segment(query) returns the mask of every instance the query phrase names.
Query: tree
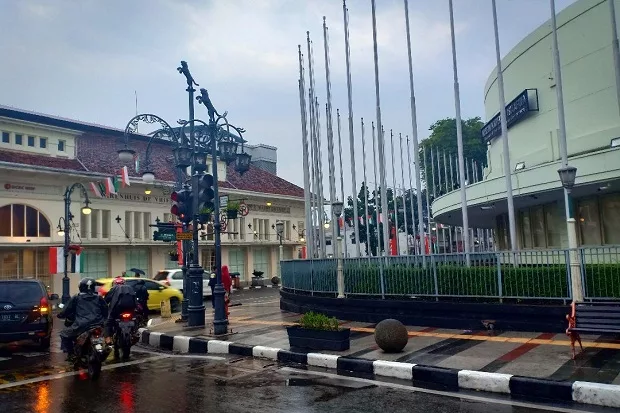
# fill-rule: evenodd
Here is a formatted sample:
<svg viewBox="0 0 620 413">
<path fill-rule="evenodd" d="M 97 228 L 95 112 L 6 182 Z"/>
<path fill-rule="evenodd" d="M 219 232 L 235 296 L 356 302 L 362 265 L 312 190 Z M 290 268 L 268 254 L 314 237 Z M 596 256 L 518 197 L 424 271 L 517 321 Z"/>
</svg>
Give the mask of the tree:
<svg viewBox="0 0 620 413">
<path fill-rule="evenodd" d="M 428 128 L 431 132 L 431 136 L 420 143 L 421 174 L 427 188 L 433 193 L 440 195 L 445 194 L 445 182 L 447 182 L 450 190 L 459 188 L 458 171 L 459 167 L 456 161 L 458 152 L 457 144 L 456 123 L 455 118 L 446 118 L 436 122 Z M 475 161 L 477 170 L 472 172 L 481 177 L 483 168 L 487 165 L 486 146 L 481 139 L 481 130 L 484 125 L 479 116 L 462 121 L 463 151 L 466 162 L 466 177 L 472 168 L 471 160 Z M 440 172 L 442 184 L 440 187 L 437 177 L 433 175 L 431 160 L 431 147 L 434 152 L 434 159 L 435 175 L 438 175 L 437 154 L 440 154 Z M 453 157 L 451 172 L 449 158 L 447 158 L 447 178 L 445 172 L 443 158 L 443 153 Z M 426 159 L 424 155 L 424 149 L 426 149 Z M 452 175 L 452 182 L 449 181 Z"/>
</svg>

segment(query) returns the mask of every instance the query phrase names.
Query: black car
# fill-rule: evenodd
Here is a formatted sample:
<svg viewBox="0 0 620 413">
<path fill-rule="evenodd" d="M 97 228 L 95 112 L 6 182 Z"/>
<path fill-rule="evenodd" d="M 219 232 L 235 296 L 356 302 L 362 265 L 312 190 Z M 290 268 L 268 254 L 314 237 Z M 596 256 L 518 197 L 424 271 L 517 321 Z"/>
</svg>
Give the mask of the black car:
<svg viewBox="0 0 620 413">
<path fill-rule="evenodd" d="M 0 343 L 9 343 L 21 341 L 34 341 L 41 350 L 49 349 L 53 323 L 52 311 L 50 300 L 58 300 L 58 294 L 48 295 L 47 289 L 41 281 L 35 280 L 0 280 Z"/>
</svg>

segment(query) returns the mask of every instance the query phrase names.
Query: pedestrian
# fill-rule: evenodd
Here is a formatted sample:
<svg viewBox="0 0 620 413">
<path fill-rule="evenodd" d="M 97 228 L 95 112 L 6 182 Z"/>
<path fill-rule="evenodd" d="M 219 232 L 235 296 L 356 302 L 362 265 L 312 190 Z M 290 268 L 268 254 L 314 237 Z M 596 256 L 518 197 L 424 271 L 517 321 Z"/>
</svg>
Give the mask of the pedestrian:
<svg viewBox="0 0 620 413">
<path fill-rule="evenodd" d="M 228 309 L 230 301 L 230 295 L 232 291 L 232 279 L 230 275 L 228 266 L 224 265 L 221 269 L 221 277 L 223 286 L 226 292 L 225 297 L 225 307 L 226 317 L 230 314 Z"/>
<path fill-rule="evenodd" d="M 213 310 L 215 308 L 214 301 L 214 291 L 217 279 L 216 278 L 216 268 L 214 265 L 210 274 L 209 282 L 208 283 L 211 290 L 211 296 L 212 306 Z"/>
</svg>

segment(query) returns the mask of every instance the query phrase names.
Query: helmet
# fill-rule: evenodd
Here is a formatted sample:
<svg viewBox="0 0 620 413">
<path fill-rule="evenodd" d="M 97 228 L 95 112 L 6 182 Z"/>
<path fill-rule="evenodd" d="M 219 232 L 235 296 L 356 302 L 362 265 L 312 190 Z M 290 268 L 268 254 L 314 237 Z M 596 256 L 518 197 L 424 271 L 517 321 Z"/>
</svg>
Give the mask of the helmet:
<svg viewBox="0 0 620 413">
<path fill-rule="evenodd" d="M 122 277 L 117 277 L 113 280 L 113 284 L 116 285 L 124 285 L 125 283 L 125 279 Z"/>
<path fill-rule="evenodd" d="M 96 283 L 94 279 L 90 278 L 85 278 L 80 281 L 79 286 L 79 291 L 82 293 L 95 293 L 95 289 Z"/>
</svg>

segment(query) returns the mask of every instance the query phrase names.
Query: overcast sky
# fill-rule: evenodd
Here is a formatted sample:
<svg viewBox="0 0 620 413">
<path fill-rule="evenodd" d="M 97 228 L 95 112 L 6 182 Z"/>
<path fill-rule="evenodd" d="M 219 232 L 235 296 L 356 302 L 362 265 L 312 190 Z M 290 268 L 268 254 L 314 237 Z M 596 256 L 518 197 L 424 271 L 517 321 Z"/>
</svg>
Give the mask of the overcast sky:
<svg viewBox="0 0 620 413">
<path fill-rule="evenodd" d="M 303 185 L 298 79 L 297 44 L 305 45 L 307 29 L 314 42 L 317 93 L 323 106 L 326 101 L 322 29 L 322 16 L 326 16 L 330 34 L 333 104 L 343 115 L 343 160 L 348 171 L 349 158 L 342 2 L 338 0 L 97 0 L 0 0 L 0 54 L 4 63 L 0 66 L 0 104 L 121 128 L 135 113 L 135 90 L 138 94 L 138 111 L 158 114 L 171 123 L 188 116 L 184 78 L 175 70 L 182 59 L 188 61 L 192 74 L 201 87 L 206 87 L 218 111 L 229 111 L 229 121 L 246 129 L 249 143 L 264 143 L 278 147 L 278 175 L 298 184 Z M 454 116 L 448 0 L 409 0 L 420 139 L 428 136 L 428 127 L 437 119 Z M 463 117 L 483 116 L 483 86 L 495 63 L 491 0 L 454 0 L 458 59 Z M 411 134 L 407 53 L 403 0 L 377 0 L 377 16 L 382 116 L 386 130 Z M 359 117 L 364 117 L 368 126 L 375 118 L 375 101 L 370 0 L 348 0 L 356 141 L 360 140 Z M 550 17 L 549 0 L 497 0 L 502 56 Z M 358 183 L 361 179 L 361 144 L 357 144 Z M 558 12 L 576 0 L 555 0 Z M 197 117 L 207 119 L 205 109 L 197 107 Z M 350 178 L 345 178 L 346 187 L 350 189 Z"/>
</svg>

